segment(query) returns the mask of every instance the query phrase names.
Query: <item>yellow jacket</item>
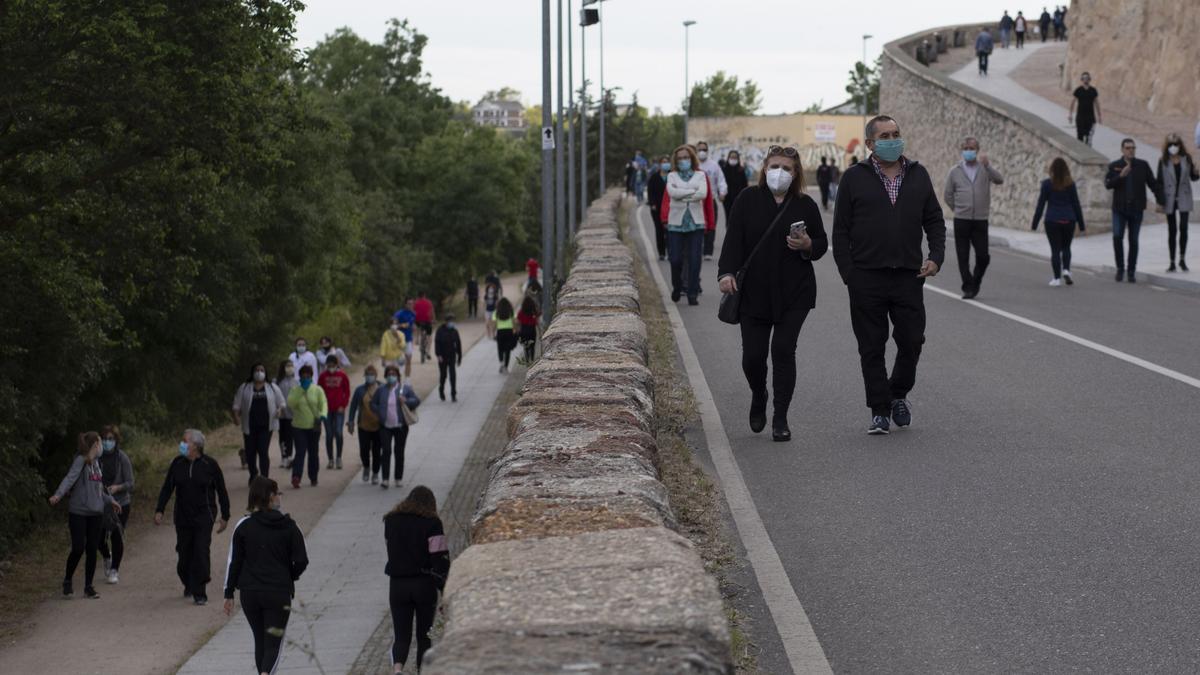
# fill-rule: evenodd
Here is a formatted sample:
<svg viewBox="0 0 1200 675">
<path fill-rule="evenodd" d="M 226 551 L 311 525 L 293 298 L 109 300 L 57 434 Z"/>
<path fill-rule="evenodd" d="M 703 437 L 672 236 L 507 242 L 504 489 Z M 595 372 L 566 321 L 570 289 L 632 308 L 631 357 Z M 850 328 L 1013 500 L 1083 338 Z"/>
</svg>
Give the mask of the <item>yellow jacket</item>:
<svg viewBox="0 0 1200 675">
<path fill-rule="evenodd" d="M 406 344 L 406 339 L 402 331 L 395 331 L 389 328 L 383 333 L 380 343 L 380 354 L 383 361 L 388 362 L 402 362 L 405 356 Z"/>
</svg>

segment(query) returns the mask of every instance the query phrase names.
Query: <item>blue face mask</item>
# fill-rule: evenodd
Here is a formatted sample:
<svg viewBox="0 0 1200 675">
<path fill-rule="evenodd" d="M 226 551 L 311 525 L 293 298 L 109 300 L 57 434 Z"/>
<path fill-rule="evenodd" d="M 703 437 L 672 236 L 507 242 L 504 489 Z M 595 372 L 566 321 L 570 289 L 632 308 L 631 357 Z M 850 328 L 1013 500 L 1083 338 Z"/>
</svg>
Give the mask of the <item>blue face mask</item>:
<svg viewBox="0 0 1200 675">
<path fill-rule="evenodd" d="M 116 445 L 116 441 L 112 439 L 103 439 L 101 445 L 104 453 L 110 453 L 115 449 Z"/>
<path fill-rule="evenodd" d="M 683 160 L 678 160 L 678 170 L 681 172 L 689 172 L 692 168 L 692 164 L 690 159 Z"/>
<path fill-rule="evenodd" d="M 662 163 L 661 163 L 660 167 L 663 172 L 669 172 L 672 165 L 668 162 L 664 162 Z"/>
<path fill-rule="evenodd" d="M 188 454 L 189 448 L 187 442 L 180 442 L 179 447 L 179 451 L 181 456 L 186 457 Z"/>
<path fill-rule="evenodd" d="M 396 384 L 398 380 L 397 376 L 393 375 L 389 375 L 386 379 L 387 379 L 387 383 L 390 385 L 394 385 Z"/>
<path fill-rule="evenodd" d="M 300 378 L 300 384 L 303 389 L 308 389 L 311 385 L 313 381 L 312 378 Z"/>
<path fill-rule="evenodd" d="M 972 162 L 976 161 L 977 157 L 977 151 L 973 150 L 963 150 L 962 155 L 963 159 L 968 162 Z"/>
<path fill-rule="evenodd" d="M 900 158 L 904 150 L 904 139 L 881 139 L 875 141 L 874 154 L 881 160 L 887 162 L 895 162 Z"/>
<path fill-rule="evenodd" d="M 369 385 L 375 383 L 377 379 L 375 375 L 366 375 L 365 378 L 365 383 Z"/>
</svg>

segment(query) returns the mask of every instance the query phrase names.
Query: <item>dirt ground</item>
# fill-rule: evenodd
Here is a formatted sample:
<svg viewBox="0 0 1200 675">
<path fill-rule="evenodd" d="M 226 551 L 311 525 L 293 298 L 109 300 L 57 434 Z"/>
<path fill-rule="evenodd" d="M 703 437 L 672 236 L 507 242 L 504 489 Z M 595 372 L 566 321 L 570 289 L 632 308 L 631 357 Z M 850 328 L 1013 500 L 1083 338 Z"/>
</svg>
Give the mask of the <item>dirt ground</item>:
<svg viewBox="0 0 1200 675">
<path fill-rule="evenodd" d="M 1186 115 L 1165 115 L 1148 112 L 1144 102 L 1122 99 L 1118 90 L 1106 88 L 1104 81 L 1094 80 L 1093 85 L 1098 89 L 1103 124 L 1128 134 L 1132 137 L 1155 143 L 1155 148 L 1138 148 L 1138 155 L 1144 159 L 1160 156 L 1166 134 L 1171 132 L 1178 133 L 1184 140 L 1185 146 L 1191 148 L 1196 119 Z M 1060 43 L 1039 50 L 1026 59 L 1014 72 L 1013 76 L 1022 86 L 1047 99 L 1060 102 L 1064 107 L 1070 107 L 1071 93 L 1078 84 L 1073 82 L 1070 92 L 1060 86 L 1060 66 L 1066 61 L 1067 43 Z"/>
<path fill-rule="evenodd" d="M 28 616 L 25 630 L 0 648 L 0 673 L 22 674 L 43 673 L 151 674 L 172 673 L 228 620 L 220 609 L 230 530 L 213 536 L 211 553 L 212 581 L 208 587 L 210 603 L 201 608 L 182 598 L 182 588 L 175 573 L 174 530 L 169 521 L 155 528 L 145 514 L 133 514 L 119 586 L 106 585 L 98 568 L 96 586 L 102 598 L 88 601 L 82 597 L 82 560 L 75 579 L 76 596 L 63 600 L 56 591 L 67 549 L 65 526 L 62 530 L 62 556 L 53 560 L 54 587 L 47 590 L 47 598 Z M 356 437 L 346 434 L 343 471 L 325 469 L 323 447 L 319 486 L 293 490 L 286 484 L 290 472 L 279 467 L 278 439 L 273 439 L 271 476 L 283 486 L 283 507 L 307 534 L 347 484 L 361 476 Z M 235 453 L 222 460 L 234 520 L 246 510 L 247 476 Z M 438 374 L 435 359 L 422 365 L 417 358 L 412 371 L 413 384 L 423 399 L 436 394 Z M 458 323 L 465 351 L 485 337 L 483 319 L 467 320 L 461 310 Z M 511 299 L 519 297 L 523 274 L 503 277 L 505 294 Z M 231 426 L 210 432 L 208 441 L 240 439 L 238 430 Z M 139 491 L 160 489 L 161 476 L 137 476 Z M 361 383 L 365 357 L 359 357 L 350 371 L 354 387 Z M 368 355 L 377 365 L 378 355 L 372 350 Z M 238 613 L 233 620 L 245 621 Z"/>
</svg>

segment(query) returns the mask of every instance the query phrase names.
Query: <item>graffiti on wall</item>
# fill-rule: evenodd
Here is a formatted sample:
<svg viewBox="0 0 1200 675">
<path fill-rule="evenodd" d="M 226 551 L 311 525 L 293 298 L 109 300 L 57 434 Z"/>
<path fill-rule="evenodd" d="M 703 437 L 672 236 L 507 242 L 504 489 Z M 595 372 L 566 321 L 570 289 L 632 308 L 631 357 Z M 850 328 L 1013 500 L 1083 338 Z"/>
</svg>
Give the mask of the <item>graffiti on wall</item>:
<svg viewBox="0 0 1200 675">
<path fill-rule="evenodd" d="M 769 148 L 774 145 L 795 146 L 788 137 L 753 138 L 747 137 L 732 143 L 710 143 L 710 150 L 714 152 L 715 156 L 722 159 L 731 151 L 736 151 L 740 154 L 742 163 L 756 174 L 761 169 Z M 813 170 L 819 165 L 821 157 L 827 157 L 841 168 L 848 166 L 852 157 L 859 161 L 865 158 L 863 154 L 865 147 L 857 139 L 853 139 L 845 148 L 832 141 L 807 144 L 797 148 L 800 155 L 802 165 L 807 170 Z"/>
</svg>

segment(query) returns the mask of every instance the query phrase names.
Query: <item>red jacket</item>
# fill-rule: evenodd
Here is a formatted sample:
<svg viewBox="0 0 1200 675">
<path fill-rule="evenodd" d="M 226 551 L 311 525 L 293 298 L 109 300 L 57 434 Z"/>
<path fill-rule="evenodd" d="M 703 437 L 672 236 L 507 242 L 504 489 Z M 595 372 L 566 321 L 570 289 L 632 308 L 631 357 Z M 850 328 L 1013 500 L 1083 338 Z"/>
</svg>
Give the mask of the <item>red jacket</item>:
<svg viewBox="0 0 1200 675">
<path fill-rule="evenodd" d="M 318 385 L 324 390 L 330 412 L 338 412 L 343 411 L 348 407 L 350 400 L 350 385 L 348 375 L 340 369 L 332 372 L 326 370 L 322 371 L 318 378 Z"/>
<path fill-rule="evenodd" d="M 714 202 L 712 194 L 712 186 L 706 175 L 705 177 L 707 189 L 707 193 L 703 205 L 705 220 L 705 231 L 715 231 L 716 227 L 716 214 Z M 664 190 L 660 210 L 661 218 L 665 224 L 668 217 L 670 206 L 670 196 L 668 191 Z"/>
</svg>

